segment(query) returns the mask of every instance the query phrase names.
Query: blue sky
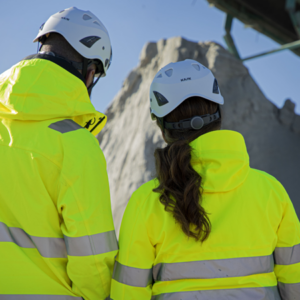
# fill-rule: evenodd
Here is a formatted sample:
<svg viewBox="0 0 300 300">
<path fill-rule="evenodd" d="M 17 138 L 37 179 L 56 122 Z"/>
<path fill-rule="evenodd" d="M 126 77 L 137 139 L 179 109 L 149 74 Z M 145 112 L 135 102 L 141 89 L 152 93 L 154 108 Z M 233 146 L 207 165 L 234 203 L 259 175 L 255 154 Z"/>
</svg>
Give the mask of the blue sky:
<svg viewBox="0 0 300 300">
<path fill-rule="evenodd" d="M 36 52 L 36 44 L 31 43 L 38 31 L 39 26 L 48 19 L 50 15 L 68 7 L 75 6 L 80 9 L 89 10 L 96 14 L 105 25 L 109 31 L 113 47 L 113 62 L 106 78 L 101 78 L 93 92 L 92 102 L 98 110 L 103 112 L 122 86 L 123 82 L 130 70 L 138 64 L 139 55 L 144 44 L 149 41 L 157 41 L 163 38 L 168 38 L 176 36 L 181 36 L 193 41 L 215 41 L 225 46 L 223 39 L 225 14 L 217 9 L 209 6 L 205 0 L 92 0 L 79 1 L 59 0 L 44 1 L 29 0 L 2 0 L 0 12 L 0 32 L 1 42 L 0 53 L 1 57 L 0 64 L 0 74 L 26 56 Z M 281 108 L 287 98 L 291 99 L 296 105 L 296 112 L 300 115 L 300 58 L 289 51 L 279 53 L 249 61 L 245 63 L 254 79 L 268 99 Z M 232 33 L 241 56 L 244 57 L 276 48 L 280 46 L 263 35 L 250 28 L 245 28 L 243 24 L 234 19 Z"/>
</svg>

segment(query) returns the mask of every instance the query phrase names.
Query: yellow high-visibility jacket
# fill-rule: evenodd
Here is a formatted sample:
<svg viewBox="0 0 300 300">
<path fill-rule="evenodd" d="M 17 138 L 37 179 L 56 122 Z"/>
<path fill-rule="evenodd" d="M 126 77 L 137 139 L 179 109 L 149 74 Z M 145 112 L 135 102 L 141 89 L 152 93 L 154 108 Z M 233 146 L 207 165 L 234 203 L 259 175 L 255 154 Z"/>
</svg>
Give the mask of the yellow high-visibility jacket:
<svg viewBox="0 0 300 300">
<path fill-rule="evenodd" d="M 249 159 L 243 137 L 238 132 L 221 130 L 204 134 L 192 142 L 192 166 L 203 178 L 203 205 L 212 224 L 212 231 L 207 240 L 202 243 L 186 236 L 170 212 L 166 212 L 159 199 L 160 194 L 153 192 L 154 188 L 158 186 L 157 180 L 153 180 L 140 187 L 132 196 L 126 209 L 121 225 L 119 241 L 119 253 L 115 264 L 110 297 L 114 300 L 128 299 L 147 300 L 221 300 L 225 299 L 256 300 L 292 300 L 300 299 L 300 225 L 292 204 L 285 190 L 278 181 L 266 173 L 249 167 Z"/>
<path fill-rule="evenodd" d="M 0 300 L 70 300 L 74 299 L 103 300 L 109 297 L 114 260 L 118 247 L 112 217 L 106 162 L 97 140 L 93 135 L 98 133 L 105 124 L 106 117 L 96 111 L 91 103 L 81 74 L 74 68 L 63 60 L 52 56 L 39 54 L 25 59 L 0 75 Z"/>
</svg>

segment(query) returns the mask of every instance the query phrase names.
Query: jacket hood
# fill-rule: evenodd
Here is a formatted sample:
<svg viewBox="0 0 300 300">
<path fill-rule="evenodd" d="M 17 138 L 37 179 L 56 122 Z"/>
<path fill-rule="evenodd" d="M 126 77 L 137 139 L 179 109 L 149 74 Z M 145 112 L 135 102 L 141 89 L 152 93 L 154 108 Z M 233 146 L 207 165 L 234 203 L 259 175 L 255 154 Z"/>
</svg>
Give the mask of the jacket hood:
<svg viewBox="0 0 300 300">
<path fill-rule="evenodd" d="M 210 132 L 199 137 L 190 143 L 190 145 L 193 149 L 191 163 L 193 167 L 202 177 L 202 187 L 204 192 L 226 192 L 235 189 L 245 181 L 250 170 L 249 161 L 249 157 L 243 136 L 237 132 L 226 130 L 219 130 Z"/>
<path fill-rule="evenodd" d="M 39 54 L 28 57 L 0 75 L 0 118 L 27 121 L 39 121 L 52 119 L 67 118 L 72 119 L 81 126 L 86 128 L 91 131 L 94 127 L 93 133 L 95 135 L 99 133 L 106 123 L 106 116 L 96 111 L 90 100 L 87 90 L 80 73 L 71 65 L 62 59 L 47 55 Z"/>
</svg>

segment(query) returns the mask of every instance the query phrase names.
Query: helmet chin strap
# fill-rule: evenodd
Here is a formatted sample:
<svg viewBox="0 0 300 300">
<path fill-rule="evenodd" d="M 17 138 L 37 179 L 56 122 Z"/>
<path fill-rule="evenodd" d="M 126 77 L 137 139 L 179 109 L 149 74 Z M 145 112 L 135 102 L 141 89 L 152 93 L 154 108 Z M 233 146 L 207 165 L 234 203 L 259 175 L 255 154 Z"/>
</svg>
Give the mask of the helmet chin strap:
<svg viewBox="0 0 300 300">
<path fill-rule="evenodd" d="M 88 88 L 87 87 L 89 95 L 91 96 L 91 93 L 94 86 L 96 85 L 100 78 L 102 74 L 101 72 L 99 76 Z"/>
<path fill-rule="evenodd" d="M 88 59 L 84 58 L 83 57 L 82 70 L 82 74 L 85 80 L 87 80 L 87 73 L 89 65 L 88 63 Z M 89 87 L 87 87 L 88 93 L 90 97 L 91 95 L 91 93 L 94 86 L 96 85 L 103 73 L 100 73 L 99 77 L 94 81 L 91 83 Z"/>
</svg>

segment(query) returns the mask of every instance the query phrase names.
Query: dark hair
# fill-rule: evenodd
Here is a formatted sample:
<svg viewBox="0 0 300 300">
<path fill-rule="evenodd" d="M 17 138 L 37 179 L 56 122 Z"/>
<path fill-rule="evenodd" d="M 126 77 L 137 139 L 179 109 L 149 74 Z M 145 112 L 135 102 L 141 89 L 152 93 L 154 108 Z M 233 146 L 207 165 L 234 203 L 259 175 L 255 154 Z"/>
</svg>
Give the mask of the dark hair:
<svg viewBox="0 0 300 300">
<path fill-rule="evenodd" d="M 68 42 L 63 36 L 57 33 L 50 33 L 50 35 L 45 40 L 42 45 L 41 50 L 42 51 L 51 51 L 58 55 L 66 58 L 72 61 L 81 62 L 83 61 L 83 56 L 76 51 Z"/>
<path fill-rule="evenodd" d="M 198 130 L 189 129 L 179 130 L 164 130 L 164 138 L 168 145 L 164 148 L 160 148 L 156 149 L 155 154 L 157 177 L 159 181 L 159 186 L 152 191 L 160 193 L 160 202 L 165 206 L 165 210 L 172 213 L 176 221 L 180 224 L 183 231 L 188 237 L 192 237 L 201 242 L 205 241 L 209 236 L 211 229 L 211 224 L 207 214 L 201 205 L 202 193 L 201 183 L 203 178 L 195 171 L 191 165 L 191 155 L 192 149 L 189 143 L 200 136 L 211 131 L 218 130 L 221 128 L 221 119 L 219 119 Z M 175 122 L 196 116 L 215 113 L 218 108 L 218 104 L 199 97 L 191 97 L 186 100 L 163 119 L 168 122 Z M 160 123 L 157 120 L 157 125 L 161 127 Z"/>
</svg>

